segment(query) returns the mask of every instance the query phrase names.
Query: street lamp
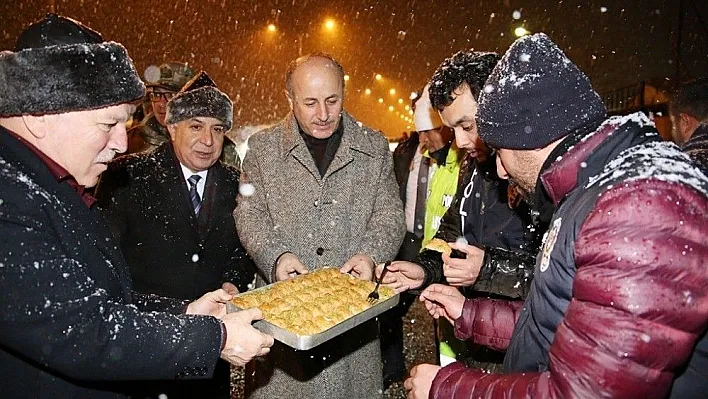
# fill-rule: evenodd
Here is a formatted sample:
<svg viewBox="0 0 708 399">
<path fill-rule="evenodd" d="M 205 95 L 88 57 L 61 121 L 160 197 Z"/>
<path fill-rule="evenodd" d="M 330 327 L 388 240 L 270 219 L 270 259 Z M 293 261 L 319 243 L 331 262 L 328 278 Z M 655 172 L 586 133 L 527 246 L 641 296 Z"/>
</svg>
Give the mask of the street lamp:
<svg viewBox="0 0 708 399">
<path fill-rule="evenodd" d="M 322 24 L 322 29 L 332 34 L 333 38 L 335 31 L 337 25 L 335 20 L 331 18 L 326 18 Z M 309 36 L 304 33 L 299 33 L 297 41 L 298 45 L 298 56 L 303 56 L 303 43 L 306 36 L 309 38 Z"/>
<path fill-rule="evenodd" d="M 382 80 L 382 75 L 380 74 L 376 74 L 375 77 L 376 80 L 378 81 Z"/>
<path fill-rule="evenodd" d="M 367 88 L 365 90 L 365 94 L 368 95 L 372 94 L 371 93 L 371 89 Z"/>
<path fill-rule="evenodd" d="M 523 27 L 517 27 L 514 31 L 514 32 L 517 37 L 521 37 L 531 34 L 529 33 L 532 33 Z"/>
<path fill-rule="evenodd" d="M 329 18 L 327 19 L 326 19 L 323 25 L 326 30 L 333 31 L 336 26 L 336 24 L 334 20 L 330 18 Z"/>
<path fill-rule="evenodd" d="M 270 24 L 267 26 L 267 30 L 270 32 L 274 32 L 278 29 L 277 28 L 274 24 Z"/>
</svg>

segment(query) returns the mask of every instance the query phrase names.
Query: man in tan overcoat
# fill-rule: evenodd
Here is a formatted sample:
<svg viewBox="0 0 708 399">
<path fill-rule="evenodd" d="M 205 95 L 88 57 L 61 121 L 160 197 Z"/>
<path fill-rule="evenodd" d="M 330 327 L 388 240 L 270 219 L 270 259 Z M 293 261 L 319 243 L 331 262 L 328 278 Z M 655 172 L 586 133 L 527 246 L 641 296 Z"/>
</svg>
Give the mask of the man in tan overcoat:
<svg viewBox="0 0 708 399">
<path fill-rule="evenodd" d="M 392 168 L 392 158 L 387 141 L 380 133 L 364 126 L 343 110 L 344 90 L 344 71 L 339 63 L 326 54 L 310 54 L 292 62 L 286 76 L 286 93 L 292 112 L 279 124 L 253 135 L 249 140 L 249 149 L 243 162 L 242 188 L 234 214 L 240 239 L 267 282 L 281 281 L 326 266 L 338 267 L 343 272 L 368 280 L 373 278 L 375 264 L 395 258 L 405 232 L 403 210 Z M 382 388 L 381 358 L 376 321 L 372 320 L 309 351 L 295 351 L 277 342 L 265 361 L 252 363 L 252 372 L 246 372 L 247 398 L 271 398 L 275 397 L 365 399 L 380 397 Z"/>
</svg>

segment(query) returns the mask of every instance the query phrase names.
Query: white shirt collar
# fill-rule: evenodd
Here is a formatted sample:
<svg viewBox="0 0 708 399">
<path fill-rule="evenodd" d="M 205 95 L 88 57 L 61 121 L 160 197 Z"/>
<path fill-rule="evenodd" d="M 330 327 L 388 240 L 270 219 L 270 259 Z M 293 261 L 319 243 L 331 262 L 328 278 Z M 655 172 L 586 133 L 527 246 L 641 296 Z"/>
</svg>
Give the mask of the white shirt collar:
<svg viewBox="0 0 708 399">
<path fill-rule="evenodd" d="M 201 199 L 204 200 L 204 195 L 203 197 L 208 170 L 201 171 L 196 173 L 191 171 L 187 167 L 180 163 L 181 169 L 184 176 L 184 180 L 188 191 L 190 188 L 188 178 L 195 174 L 201 177 L 197 184 L 197 191 Z"/>
</svg>

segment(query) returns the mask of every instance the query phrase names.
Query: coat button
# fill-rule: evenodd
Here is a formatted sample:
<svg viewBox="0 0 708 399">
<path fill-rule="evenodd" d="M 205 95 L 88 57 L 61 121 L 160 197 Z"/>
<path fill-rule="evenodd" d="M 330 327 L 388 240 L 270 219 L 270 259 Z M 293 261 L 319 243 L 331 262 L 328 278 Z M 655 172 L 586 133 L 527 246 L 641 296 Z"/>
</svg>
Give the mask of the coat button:
<svg viewBox="0 0 708 399">
<path fill-rule="evenodd" d="M 319 203 L 319 201 L 317 200 L 314 201 L 314 206 L 317 207 L 318 207 Z"/>
<path fill-rule="evenodd" d="M 325 250 L 321 247 L 319 247 L 318 249 L 317 247 L 316 254 L 320 256 L 323 255 L 324 251 Z"/>
</svg>

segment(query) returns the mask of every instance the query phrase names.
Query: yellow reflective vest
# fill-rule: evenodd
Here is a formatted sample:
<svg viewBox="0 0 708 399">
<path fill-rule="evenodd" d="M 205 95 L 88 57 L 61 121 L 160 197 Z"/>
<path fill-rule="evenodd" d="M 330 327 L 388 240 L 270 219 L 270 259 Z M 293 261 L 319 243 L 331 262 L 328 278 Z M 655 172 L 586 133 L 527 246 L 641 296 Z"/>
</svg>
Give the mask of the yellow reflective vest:
<svg viewBox="0 0 708 399">
<path fill-rule="evenodd" d="M 424 233 L 422 248 L 435 236 L 443 216 L 452 203 L 456 191 L 460 168 L 464 154 L 453 141 L 447 156 L 445 165 L 436 167 L 430 179 L 428 186 L 428 194 L 426 204 L 426 208 Z M 423 155 L 430 158 L 428 151 Z M 430 162 L 434 164 L 434 160 Z"/>
</svg>

